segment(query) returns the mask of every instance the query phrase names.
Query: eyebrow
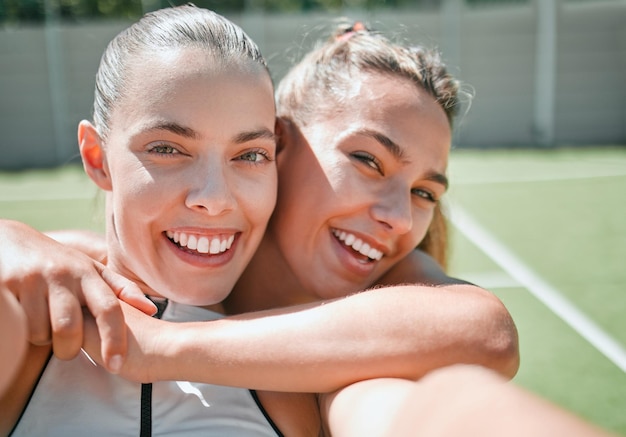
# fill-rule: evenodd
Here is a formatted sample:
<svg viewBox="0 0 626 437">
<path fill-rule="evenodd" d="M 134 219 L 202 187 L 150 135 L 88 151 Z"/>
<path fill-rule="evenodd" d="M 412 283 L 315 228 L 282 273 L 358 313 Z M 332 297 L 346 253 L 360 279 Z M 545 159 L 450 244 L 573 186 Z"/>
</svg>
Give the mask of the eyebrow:
<svg viewBox="0 0 626 437">
<path fill-rule="evenodd" d="M 358 132 L 358 133 L 368 137 L 372 138 L 378 142 L 386 148 L 396 159 L 400 161 L 403 159 L 404 155 L 402 148 L 387 136 L 379 132 L 372 130 L 368 129 L 364 129 Z"/>
<path fill-rule="evenodd" d="M 374 139 L 387 149 L 398 161 L 402 161 L 404 156 L 403 149 L 398 144 L 382 133 L 368 129 L 362 129 L 358 133 Z M 449 181 L 446 175 L 444 174 L 432 171 L 425 178 L 439 184 L 442 184 L 447 191 L 449 185 Z"/>
<path fill-rule="evenodd" d="M 156 130 L 163 130 L 191 139 L 199 139 L 200 135 L 193 129 L 174 122 L 159 122 L 146 128 L 147 131 Z M 276 135 L 271 131 L 265 128 L 260 128 L 255 130 L 247 131 L 237 134 L 234 139 L 234 143 L 241 144 L 258 139 L 268 139 L 274 141 L 277 139 Z"/>
<path fill-rule="evenodd" d="M 449 181 L 447 177 L 444 174 L 436 172 L 431 172 L 426 176 L 426 180 L 427 179 L 440 184 L 444 186 L 444 187 L 446 191 L 449 187 Z"/>
<path fill-rule="evenodd" d="M 240 144 L 259 139 L 267 139 L 275 142 L 277 140 L 277 136 L 271 131 L 265 128 L 260 128 L 260 129 L 239 133 L 235 138 L 236 143 Z"/>
<path fill-rule="evenodd" d="M 161 130 L 167 131 L 186 138 L 195 139 L 199 137 L 198 133 L 194 130 L 188 127 L 179 124 L 174 122 L 158 122 L 154 124 L 149 126 L 145 129 L 146 131 Z"/>
</svg>

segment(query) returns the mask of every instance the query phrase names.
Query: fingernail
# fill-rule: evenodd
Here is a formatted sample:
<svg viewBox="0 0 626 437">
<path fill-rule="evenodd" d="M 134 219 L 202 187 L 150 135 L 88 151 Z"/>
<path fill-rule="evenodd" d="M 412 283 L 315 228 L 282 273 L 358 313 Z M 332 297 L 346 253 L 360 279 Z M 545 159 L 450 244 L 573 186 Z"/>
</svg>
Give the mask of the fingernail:
<svg viewBox="0 0 626 437">
<path fill-rule="evenodd" d="M 114 374 L 116 374 L 120 372 L 122 367 L 123 361 L 123 359 L 121 355 L 113 355 L 109 361 L 109 371 Z"/>
</svg>

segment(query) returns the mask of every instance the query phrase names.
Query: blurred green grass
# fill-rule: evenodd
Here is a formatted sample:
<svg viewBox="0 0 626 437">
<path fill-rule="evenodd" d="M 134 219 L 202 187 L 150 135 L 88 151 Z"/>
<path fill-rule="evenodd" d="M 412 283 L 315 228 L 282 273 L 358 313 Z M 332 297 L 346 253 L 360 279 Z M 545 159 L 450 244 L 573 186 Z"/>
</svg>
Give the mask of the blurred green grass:
<svg viewBox="0 0 626 437">
<path fill-rule="evenodd" d="M 17 172 L 0 172 L 0 217 L 22 221 L 42 231 L 58 229 L 78 228 L 101 231 L 105 228 L 103 223 L 104 196 L 86 175 L 80 165 L 69 165 L 56 169 L 34 170 L 28 170 Z"/>
<path fill-rule="evenodd" d="M 538 275 L 556 289 L 624 347 L 626 343 L 626 187 L 626 148 L 609 148 L 515 151 L 453 151 L 449 170 L 452 182 L 449 196 Z M 626 375 L 524 288 L 496 281 L 491 289 L 504 301 L 518 326 L 522 361 L 515 382 L 610 430 L 626 436 Z M 460 277 L 489 278 L 502 270 L 459 232 L 455 231 L 452 240 L 451 272 Z"/>
<path fill-rule="evenodd" d="M 624 346 L 626 340 L 626 147 L 599 147 L 586 149 L 524 150 L 456 150 L 452 152 L 449 172 L 452 183 L 448 198 L 468 212 L 487 230 L 545 280 L 557 289 L 604 330 Z M 487 286 L 502 299 L 515 319 L 519 331 L 522 363 L 514 382 L 609 430 L 626 436 L 626 374 L 610 361 L 524 288 L 507 280 L 507 275 L 477 247 L 456 229 L 452 228 L 450 265 L 452 274 Z M 103 197 L 78 166 L 68 166 L 58 169 L 0 173 L 0 217 L 21 220 L 41 230 L 76 228 L 102 230 Z"/>
</svg>

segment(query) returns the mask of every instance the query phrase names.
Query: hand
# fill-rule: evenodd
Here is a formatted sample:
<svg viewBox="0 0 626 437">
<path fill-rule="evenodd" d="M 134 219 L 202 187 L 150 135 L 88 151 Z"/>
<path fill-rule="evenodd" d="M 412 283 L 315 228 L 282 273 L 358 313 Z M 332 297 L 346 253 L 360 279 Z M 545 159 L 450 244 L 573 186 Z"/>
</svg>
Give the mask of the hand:
<svg viewBox="0 0 626 437">
<path fill-rule="evenodd" d="M 164 355 L 158 353 L 158 345 L 168 343 L 161 341 L 162 334 L 166 332 L 169 325 L 178 325 L 150 317 L 121 301 L 121 306 L 126 324 L 127 354 L 122 366 L 115 373 L 131 381 L 146 383 L 152 382 L 156 380 L 151 369 L 152 364 L 162 365 L 161 359 Z M 103 363 L 101 352 L 101 340 L 96 321 L 90 313 L 84 312 L 84 338 L 83 349 L 98 365 Z M 158 354 L 159 359 L 153 359 Z"/>
<path fill-rule="evenodd" d="M 127 350 L 127 342 L 124 318 L 118 298 L 123 300 L 149 314 L 153 314 L 157 310 L 136 285 L 80 252 L 65 246 L 19 222 L 0 220 L 0 283 L 16 297 L 28 320 L 29 341 L 34 344 L 45 344 L 51 341 L 55 355 L 61 359 L 71 359 L 79 352 L 83 341 L 83 319 L 81 307 L 86 306 L 94 317 L 102 340 L 101 353 L 106 367 L 114 373 L 122 364 Z"/>
</svg>

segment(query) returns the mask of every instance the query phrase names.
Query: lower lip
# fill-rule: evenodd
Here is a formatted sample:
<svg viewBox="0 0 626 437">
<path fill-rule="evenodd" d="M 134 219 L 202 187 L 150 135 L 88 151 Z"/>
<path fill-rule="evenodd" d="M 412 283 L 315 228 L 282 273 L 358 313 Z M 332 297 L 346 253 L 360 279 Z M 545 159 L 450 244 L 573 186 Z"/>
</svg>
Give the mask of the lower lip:
<svg viewBox="0 0 626 437">
<path fill-rule="evenodd" d="M 224 252 L 217 254 L 202 254 L 194 251 L 192 252 L 186 250 L 177 245 L 163 234 L 167 244 L 171 251 L 182 261 L 192 266 L 200 268 L 212 267 L 213 268 L 220 267 L 230 262 L 234 256 L 239 237 L 237 233 L 234 240 L 230 248 Z"/>
<path fill-rule="evenodd" d="M 342 266 L 352 273 L 361 276 L 367 276 L 371 274 L 377 265 L 377 261 L 363 263 L 354 255 L 354 251 L 346 246 L 337 239 L 331 231 L 330 233 L 330 237 L 333 243 L 334 248 Z"/>
</svg>

